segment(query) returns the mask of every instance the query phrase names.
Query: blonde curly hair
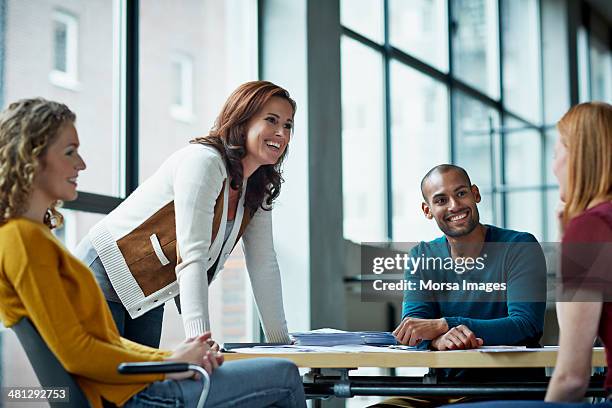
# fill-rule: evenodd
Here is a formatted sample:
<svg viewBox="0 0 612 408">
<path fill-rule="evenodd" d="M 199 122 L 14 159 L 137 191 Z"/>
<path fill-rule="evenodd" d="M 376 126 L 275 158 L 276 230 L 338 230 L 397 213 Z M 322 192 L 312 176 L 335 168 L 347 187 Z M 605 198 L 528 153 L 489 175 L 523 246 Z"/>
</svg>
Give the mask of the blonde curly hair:
<svg viewBox="0 0 612 408">
<path fill-rule="evenodd" d="M 73 124 L 77 117 L 66 105 L 41 98 L 21 99 L 9 105 L 0 115 L 0 225 L 4 224 L 9 220 L 20 216 L 27 210 L 35 176 L 40 166 L 39 158 L 45 153 L 47 148 L 55 139 L 61 126 L 67 123 Z M 45 215 L 44 223 L 51 229 L 61 226 L 64 219 L 57 209 L 62 203 L 58 201 L 52 204 Z"/>
</svg>

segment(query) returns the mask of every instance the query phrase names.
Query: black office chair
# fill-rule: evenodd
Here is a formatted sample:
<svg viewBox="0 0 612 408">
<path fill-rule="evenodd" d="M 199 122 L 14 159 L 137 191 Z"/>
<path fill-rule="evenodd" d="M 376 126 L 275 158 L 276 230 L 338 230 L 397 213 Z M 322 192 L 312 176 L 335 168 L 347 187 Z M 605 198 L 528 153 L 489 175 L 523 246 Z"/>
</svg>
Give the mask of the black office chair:
<svg viewBox="0 0 612 408">
<path fill-rule="evenodd" d="M 69 402 L 49 402 L 51 408 L 75 408 L 92 407 L 75 380 L 65 369 L 48 347 L 28 318 L 23 318 L 11 328 L 16 334 L 32 366 L 39 381 L 43 387 L 67 387 L 69 391 Z M 192 370 L 200 373 L 203 383 L 203 390 L 197 408 L 203 407 L 207 397 L 210 385 L 209 376 L 202 367 L 185 363 L 157 362 L 147 362 L 145 363 L 123 363 L 119 365 L 118 371 L 123 374 L 136 374 L 180 372 Z M 115 406 L 104 400 L 104 406 L 110 408 Z"/>
<path fill-rule="evenodd" d="M 50 408 L 75 408 L 90 407 L 88 400 L 72 376 L 67 372 L 48 347 L 28 318 L 23 318 L 11 328 L 16 334 L 22 346 L 25 351 L 39 381 L 43 387 L 67 387 L 69 390 L 69 402 L 49 402 Z"/>
</svg>

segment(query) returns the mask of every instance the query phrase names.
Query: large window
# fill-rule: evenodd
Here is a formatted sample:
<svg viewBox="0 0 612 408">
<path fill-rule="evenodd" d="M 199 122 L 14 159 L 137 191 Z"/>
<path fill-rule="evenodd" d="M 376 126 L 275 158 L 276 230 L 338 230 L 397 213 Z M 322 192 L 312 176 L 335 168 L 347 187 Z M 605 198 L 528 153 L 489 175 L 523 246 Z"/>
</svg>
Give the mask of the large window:
<svg viewBox="0 0 612 408">
<path fill-rule="evenodd" d="M 498 2 L 489 0 L 451 0 L 452 19 L 451 19 L 453 74 L 473 87 L 493 98 L 498 98 L 500 90 L 499 77 L 499 43 Z"/>
<path fill-rule="evenodd" d="M 256 0 L 213 1 L 185 0 L 169 6 L 165 1 L 148 1 L 140 3 L 139 36 L 139 105 L 138 172 L 140 183 L 150 177 L 169 155 L 188 144 L 189 140 L 208 132 L 227 97 L 239 84 L 257 78 L 257 55 Z M 254 313 L 250 293 L 250 287 L 240 243 L 226 262 L 224 270 L 210 287 L 209 306 L 212 329 L 219 341 L 248 341 L 256 338 L 253 322 Z M 162 345 L 177 344 L 184 336 L 182 323 L 173 302 L 166 303 Z M 161 25 L 165 28 L 162 35 L 159 30 Z"/>
<path fill-rule="evenodd" d="M 538 0 L 505 0 L 501 2 L 502 6 L 501 14 L 502 20 L 502 43 L 504 52 L 502 68 L 503 76 L 504 103 L 508 109 L 536 124 L 540 124 L 542 104 L 541 100 L 540 71 L 540 16 Z"/>
<path fill-rule="evenodd" d="M 556 122 L 569 107 L 571 82 L 568 53 L 568 10 L 563 3 L 550 0 L 417 0 L 409 2 L 390 0 L 362 1 L 362 7 L 349 8 L 354 2 L 341 0 L 342 65 L 344 237 L 357 242 L 379 241 L 382 232 L 386 239 L 397 241 L 427 240 L 440 234 L 435 224 L 424 220 L 420 208 L 419 182 L 426 171 L 437 164 L 451 162 L 465 167 L 482 194 L 480 213 L 482 222 L 530 232 L 541 240 L 558 238 L 554 210 L 558 190 L 549 170 Z M 580 72 L 586 79 L 572 79 L 585 89 L 583 99 L 606 98 L 611 88 L 609 42 L 596 40 L 586 28 L 579 35 L 587 46 L 578 56 L 587 60 Z M 377 118 L 373 126 L 362 129 L 364 140 L 353 134 L 369 118 Z M 360 104 L 368 108 L 359 111 Z"/>
<path fill-rule="evenodd" d="M 427 222 L 420 211 L 421 194 L 419 186 L 422 177 L 431 167 L 431 162 L 448 162 L 450 157 L 448 123 L 448 95 L 445 85 L 397 61 L 393 60 L 391 64 L 391 159 L 393 211 L 392 228 L 395 240 L 409 240 L 414 236 L 413 231 L 427 231 L 435 235 L 435 224 Z"/>
<path fill-rule="evenodd" d="M 343 38 L 342 43 L 342 84 L 343 113 L 342 152 L 343 158 L 344 228 L 346 237 L 358 237 L 366 235 L 380 241 L 386 237 L 386 228 L 385 217 L 386 211 L 385 186 L 385 161 L 384 112 L 381 108 L 383 100 L 382 77 L 382 63 L 381 56 L 369 48 L 349 38 Z M 359 71 L 351 68 L 355 66 L 360 66 Z"/>
<path fill-rule="evenodd" d="M 402 0 L 390 0 L 388 4 L 390 9 L 389 36 L 390 43 L 401 50 L 422 60 L 443 71 L 448 71 L 448 33 L 447 6 L 445 0 L 413 0 L 409 2 Z"/>
<path fill-rule="evenodd" d="M 66 103 L 77 115 L 76 127 L 79 133 L 81 145 L 80 151 L 89 168 L 79 175 L 79 190 L 109 196 L 119 196 L 120 171 L 119 164 L 119 147 L 121 142 L 116 124 L 120 115 L 120 106 L 116 91 L 119 86 L 118 78 L 113 75 L 115 65 L 121 64 L 117 52 L 119 44 L 113 39 L 119 36 L 119 26 L 115 17 L 118 11 L 113 9 L 113 2 L 98 1 L 88 2 L 61 2 L 43 1 L 34 3 L 15 0 L 6 2 L 6 26 L 4 36 L 4 76 L 2 80 L 3 100 L 5 104 L 19 99 L 38 96 Z"/>
<path fill-rule="evenodd" d="M 257 79 L 257 2 L 253 0 L 204 1 L 192 0 L 171 4 L 163 1 L 93 0 L 85 2 L 62 0 L 45 0 L 35 1 L 7 0 L 2 2 L 5 23 L 0 41 L 0 62 L 3 72 L 0 84 L 2 107 L 18 99 L 39 96 L 67 104 L 77 115 L 76 124 L 87 169 L 79 175 L 79 199 L 64 206 L 65 226 L 55 234 L 72 251 L 94 224 L 104 217 L 157 168 L 170 153 L 187 144 L 190 139 L 207 133 L 228 94 L 242 82 Z M 252 301 L 242 253 L 239 245 L 226 263 L 224 273 L 214 282 L 210 297 L 211 322 L 219 342 L 258 340 L 259 328 Z M 0 385 L 36 385 L 35 377 L 13 333 L 0 328 Z M 164 346 L 172 346 L 184 338 L 184 331 L 171 301 L 165 308 L 171 313 L 164 325 L 162 339 Z"/>
</svg>

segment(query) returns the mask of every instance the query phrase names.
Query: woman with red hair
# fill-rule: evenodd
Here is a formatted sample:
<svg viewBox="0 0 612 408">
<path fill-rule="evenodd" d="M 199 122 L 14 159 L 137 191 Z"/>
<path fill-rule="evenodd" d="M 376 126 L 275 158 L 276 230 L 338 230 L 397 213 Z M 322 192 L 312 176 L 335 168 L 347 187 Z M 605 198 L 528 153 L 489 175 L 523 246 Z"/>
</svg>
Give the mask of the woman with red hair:
<svg viewBox="0 0 612 408">
<path fill-rule="evenodd" d="M 282 298 L 280 273 L 273 244 L 271 211 L 273 202 L 279 195 L 282 181 L 281 168 L 292 134 L 296 104 L 285 89 L 266 81 L 253 81 L 241 85 L 229 96 L 208 135 L 196 138 L 188 145 L 169 156 L 154 174 L 142 184 L 114 210 L 92 228 L 76 250 L 77 254 L 93 271 L 104 293 L 121 334 L 134 341 L 157 348 L 160 342 L 164 302 L 179 296 L 186 338 L 193 337 L 210 330 L 208 306 L 208 285 L 217 277 L 235 245 L 242 238 L 246 264 L 266 338 L 273 343 L 289 343 Z"/>
</svg>

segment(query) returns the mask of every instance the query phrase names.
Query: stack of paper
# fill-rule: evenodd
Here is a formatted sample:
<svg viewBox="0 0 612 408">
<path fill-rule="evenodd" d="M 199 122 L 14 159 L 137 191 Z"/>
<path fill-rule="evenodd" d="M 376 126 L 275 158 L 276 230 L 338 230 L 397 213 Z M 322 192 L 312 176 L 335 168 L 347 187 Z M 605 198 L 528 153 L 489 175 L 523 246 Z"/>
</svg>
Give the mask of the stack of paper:
<svg viewBox="0 0 612 408">
<path fill-rule="evenodd" d="M 398 343 L 395 338 L 390 332 L 376 332 L 372 331 L 362 332 L 350 332 L 333 329 L 319 329 L 307 332 L 291 333 L 296 345 L 305 346 L 325 346 L 348 345 L 368 345 L 377 346 L 394 345 Z"/>
</svg>

